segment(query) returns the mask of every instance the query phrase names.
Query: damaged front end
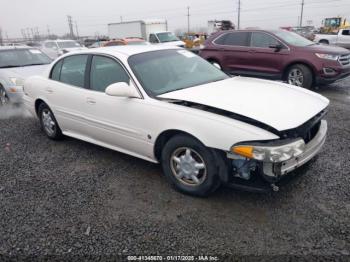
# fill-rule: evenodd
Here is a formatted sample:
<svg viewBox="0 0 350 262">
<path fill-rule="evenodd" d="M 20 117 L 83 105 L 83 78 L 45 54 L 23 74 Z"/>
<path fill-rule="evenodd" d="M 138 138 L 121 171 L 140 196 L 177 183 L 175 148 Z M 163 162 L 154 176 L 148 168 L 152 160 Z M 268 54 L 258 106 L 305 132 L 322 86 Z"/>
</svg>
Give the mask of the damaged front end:
<svg viewBox="0 0 350 262">
<path fill-rule="evenodd" d="M 298 128 L 304 132 L 307 127 L 307 132 L 296 134 L 296 130 L 289 131 L 289 137 L 278 140 L 263 142 L 244 142 L 232 146 L 231 151 L 227 153 L 227 158 L 229 159 L 231 167 L 231 178 L 228 184 L 233 187 L 251 191 L 266 191 L 270 190 L 277 191 L 279 190 L 277 183 L 290 172 L 303 165 L 314 157 L 320 150 L 325 142 L 327 130 L 327 122 L 321 119 L 324 114 L 320 114 L 317 118 L 309 121 L 304 129 Z M 294 137 L 290 137 L 291 131 L 294 131 Z"/>
</svg>

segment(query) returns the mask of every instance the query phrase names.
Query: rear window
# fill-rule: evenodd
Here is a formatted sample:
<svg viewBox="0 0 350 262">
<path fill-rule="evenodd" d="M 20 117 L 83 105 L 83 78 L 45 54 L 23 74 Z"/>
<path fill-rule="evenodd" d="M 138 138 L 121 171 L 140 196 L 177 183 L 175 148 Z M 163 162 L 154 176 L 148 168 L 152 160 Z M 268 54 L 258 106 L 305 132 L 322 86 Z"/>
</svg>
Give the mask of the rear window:
<svg viewBox="0 0 350 262">
<path fill-rule="evenodd" d="M 230 33 L 227 33 L 217 38 L 214 42 L 216 44 L 221 45 L 240 46 L 249 46 L 250 33 L 248 32 L 234 32 Z"/>
</svg>

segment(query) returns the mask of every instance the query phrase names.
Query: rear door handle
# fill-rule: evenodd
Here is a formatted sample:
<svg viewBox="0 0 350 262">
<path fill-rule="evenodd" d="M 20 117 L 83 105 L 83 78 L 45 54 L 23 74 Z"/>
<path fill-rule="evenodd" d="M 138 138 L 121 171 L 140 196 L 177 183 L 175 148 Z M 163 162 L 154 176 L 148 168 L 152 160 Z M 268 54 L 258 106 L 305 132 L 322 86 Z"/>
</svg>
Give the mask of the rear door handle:
<svg viewBox="0 0 350 262">
<path fill-rule="evenodd" d="M 96 104 L 96 100 L 92 98 L 87 98 L 86 101 L 88 104 L 92 105 Z"/>
</svg>

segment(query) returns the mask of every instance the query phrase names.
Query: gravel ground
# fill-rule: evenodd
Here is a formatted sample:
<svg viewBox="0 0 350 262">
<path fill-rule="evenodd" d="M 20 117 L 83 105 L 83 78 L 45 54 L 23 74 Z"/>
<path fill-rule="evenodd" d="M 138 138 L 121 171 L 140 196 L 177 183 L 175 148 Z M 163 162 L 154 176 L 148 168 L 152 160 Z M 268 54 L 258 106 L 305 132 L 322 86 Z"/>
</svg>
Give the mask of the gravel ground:
<svg viewBox="0 0 350 262">
<path fill-rule="evenodd" d="M 97 146 L 70 138 L 57 142 L 48 140 L 39 129 L 37 120 L 20 111 L 0 110 L 0 255 L 13 256 L 75 255 L 158 254 L 184 255 L 203 254 L 272 255 L 323 255 L 330 256 L 350 254 L 350 175 L 350 141 L 350 79 L 316 90 L 331 99 L 328 117 L 329 129 L 328 139 L 320 155 L 305 168 L 298 171 L 299 175 L 277 193 L 261 195 L 221 188 L 209 198 L 196 198 L 183 195 L 170 188 L 163 177 L 159 166 Z"/>
</svg>

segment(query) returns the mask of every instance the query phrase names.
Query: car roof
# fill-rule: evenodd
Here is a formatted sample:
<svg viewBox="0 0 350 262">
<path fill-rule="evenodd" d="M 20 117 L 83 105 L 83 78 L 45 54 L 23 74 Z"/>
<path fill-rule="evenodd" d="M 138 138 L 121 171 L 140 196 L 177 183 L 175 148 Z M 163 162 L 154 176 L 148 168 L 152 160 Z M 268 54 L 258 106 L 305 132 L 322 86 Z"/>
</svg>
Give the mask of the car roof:
<svg viewBox="0 0 350 262">
<path fill-rule="evenodd" d="M 123 45 L 119 46 L 103 47 L 81 51 L 77 51 L 68 53 L 67 55 L 72 54 L 77 54 L 82 53 L 80 54 L 93 53 L 108 54 L 113 56 L 116 55 L 120 55 L 128 57 L 137 54 L 155 51 L 162 50 L 166 50 L 177 49 L 181 50 L 182 48 L 174 46 L 170 46 L 154 45 Z"/>
</svg>

